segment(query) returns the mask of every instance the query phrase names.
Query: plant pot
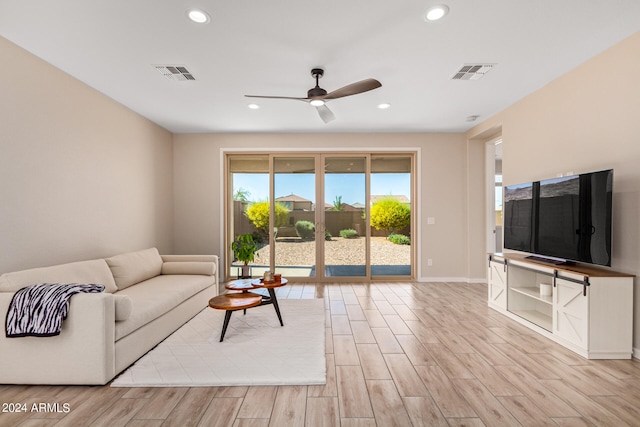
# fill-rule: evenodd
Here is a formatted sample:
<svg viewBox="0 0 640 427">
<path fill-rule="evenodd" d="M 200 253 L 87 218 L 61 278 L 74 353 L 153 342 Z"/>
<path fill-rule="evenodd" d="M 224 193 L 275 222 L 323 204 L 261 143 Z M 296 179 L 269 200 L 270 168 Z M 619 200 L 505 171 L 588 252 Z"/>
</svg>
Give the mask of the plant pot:
<svg viewBox="0 0 640 427">
<path fill-rule="evenodd" d="M 247 264 L 243 264 L 241 270 L 241 278 L 245 279 L 246 278 L 250 278 L 251 276 L 250 272 L 251 270 L 250 266 Z"/>
</svg>

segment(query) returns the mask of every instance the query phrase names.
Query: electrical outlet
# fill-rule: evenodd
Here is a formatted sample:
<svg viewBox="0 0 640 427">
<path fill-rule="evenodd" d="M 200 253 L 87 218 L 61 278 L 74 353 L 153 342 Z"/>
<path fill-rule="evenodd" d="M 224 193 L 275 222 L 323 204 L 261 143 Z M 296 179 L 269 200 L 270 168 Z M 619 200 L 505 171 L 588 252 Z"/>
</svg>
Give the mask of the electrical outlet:
<svg viewBox="0 0 640 427">
<path fill-rule="evenodd" d="M 435 223 L 435 217 L 427 217 L 427 224 L 430 225 L 434 225 Z"/>
<path fill-rule="evenodd" d="M 433 264 L 433 263 L 432 259 L 429 259 L 427 260 L 428 266 L 432 266 Z"/>
</svg>

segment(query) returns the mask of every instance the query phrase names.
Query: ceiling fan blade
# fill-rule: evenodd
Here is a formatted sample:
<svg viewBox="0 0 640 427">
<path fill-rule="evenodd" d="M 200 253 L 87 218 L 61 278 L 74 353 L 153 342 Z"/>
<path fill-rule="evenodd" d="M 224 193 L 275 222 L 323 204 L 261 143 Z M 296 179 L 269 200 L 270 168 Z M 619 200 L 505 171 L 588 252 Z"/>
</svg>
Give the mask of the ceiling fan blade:
<svg viewBox="0 0 640 427">
<path fill-rule="evenodd" d="M 244 95 L 245 97 L 256 98 L 277 99 L 289 99 L 294 100 L 309 101 L 309 98 L 292 97 L 280 96 L 271 96 L 251 95 Z"/>
<path fill-rule="evenodd" d="M 348 85 L 333 91 L 322 97 L 322 99 L 335 99 L 343 97 L 357 94 L 372 90 L 378 88 L 382 86 L 378 80 L 370 78 L 354 83 Z"/>
<path fill-rule="evenodd" d="M 324 123 L 328 123 L 335 119 L 335 115 L 333 113 L 327 106 L 323 104 L 324 105 L 316 106 L 319 115 L 324 122 Z"/>
</svg>

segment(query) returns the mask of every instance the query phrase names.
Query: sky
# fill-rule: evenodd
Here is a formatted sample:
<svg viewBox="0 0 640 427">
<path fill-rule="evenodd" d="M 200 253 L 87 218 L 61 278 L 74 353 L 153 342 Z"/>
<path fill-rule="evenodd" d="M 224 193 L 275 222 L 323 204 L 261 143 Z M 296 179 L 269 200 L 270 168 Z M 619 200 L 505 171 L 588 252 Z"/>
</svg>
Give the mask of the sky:
<svg viewBox="0 0 640 427">
<path fill-rule="evenodd" d="M 325 202 L 331 204 L 340 196 L 342 203 L 352 204 L 357 203 L 365 204 L 365 179 L 364 174 L 325 174 Z M 275 174 L 275 198 L 294 194 L 316 203 L 314 182 L 315 174 Z M 411 195 L 410 186 L 410 173 L 390 173 L 380 174 L 371 174 L 371 195 L 403 195 L 410 199 Z M 234 193 L 241 188 L 249 192 L 248 200 L 253 201 L 268 200 L 269 189 L 268 174 L 250 174 L 234 173 L 233 178 L 233 189 Z"/>
</svg>

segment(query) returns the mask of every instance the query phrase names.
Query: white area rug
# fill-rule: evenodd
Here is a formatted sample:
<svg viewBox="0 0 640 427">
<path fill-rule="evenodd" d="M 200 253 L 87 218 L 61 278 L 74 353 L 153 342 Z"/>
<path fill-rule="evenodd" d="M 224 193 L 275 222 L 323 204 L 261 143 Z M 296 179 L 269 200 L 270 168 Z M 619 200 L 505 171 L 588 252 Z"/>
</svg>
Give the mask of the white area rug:
<svg viewBox="0 0 640 427">
<path fill-rule="evenodd" d="M 280 327 L 274 307 L 269 305 L 248 309 L 245 316 L 241 311 L 233 311 L 223 343 L 219 342 L 225 311 L 208 308 L 205 309 L 130 367 L 111 383 L 111 387 L 220 386 L 270 385 L 299 385 L 322 384 L 326 383 L 325 342 L 325 324 L 324 301 L 320 299 L 285 300 L 278 300 L 284 324 Z"/>
</svg>

